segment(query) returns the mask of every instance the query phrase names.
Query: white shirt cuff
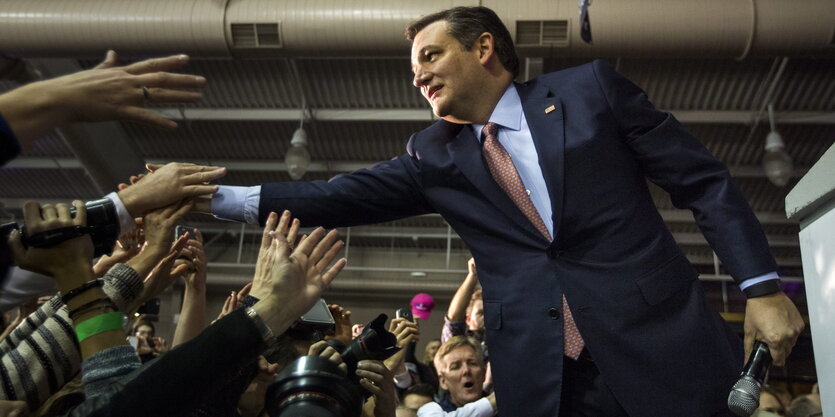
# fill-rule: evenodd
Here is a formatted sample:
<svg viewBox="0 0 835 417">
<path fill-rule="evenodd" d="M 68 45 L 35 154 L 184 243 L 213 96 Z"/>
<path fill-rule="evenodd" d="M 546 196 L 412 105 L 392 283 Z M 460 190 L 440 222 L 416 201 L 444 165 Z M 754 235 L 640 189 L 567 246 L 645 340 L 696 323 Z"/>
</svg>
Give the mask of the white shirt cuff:
<svg viewBox="0 0 835 417">
<path fill-rule="evenodd" d="M 751 286 L 765 281 L 772 280 L 779 280 L 779 275 L 775 272 L 772 272 L 750 278 L 743 280 L 739 285 L 739 287 L 742 291 Z"/>
<path fill-rule="evenodd" d="M 134 219 L 130 214 L 126 207 L 116 192 L 112 192 L 104 197 L 111 200 L 114 203 L 119 221 L 120 227 L 119 235 L 124 234 L 134 229 L 136 223 Z"/>
<path fill-rule="evenodd" d="M 218 219 L 249 223 L 250 224 L 258 224 L 258 212 L 260 200 L 261 185 L 248 187 L 242 186 L 231 186 L 219 185 L 217 191 L 212 198 L 212 214 Z"/>
</svg>

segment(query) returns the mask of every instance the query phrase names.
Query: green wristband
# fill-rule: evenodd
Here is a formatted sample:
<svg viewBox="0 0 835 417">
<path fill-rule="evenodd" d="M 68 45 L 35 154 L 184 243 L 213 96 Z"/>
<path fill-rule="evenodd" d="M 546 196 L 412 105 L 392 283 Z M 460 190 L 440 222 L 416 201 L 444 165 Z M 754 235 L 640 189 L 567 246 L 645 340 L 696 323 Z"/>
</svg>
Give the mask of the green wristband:
<svg viewBox="0 0 835 417">
<path fill-rule="evenodd" d="M 79 323 L 75 326 L 75 330 L 79 343 L 88 338 L 95 335 L 109 331 L 116 330 L 122 330 L 124 327 L 126 316 L 120 312 L 112 312 L 97 316 Z"/>
</svg>

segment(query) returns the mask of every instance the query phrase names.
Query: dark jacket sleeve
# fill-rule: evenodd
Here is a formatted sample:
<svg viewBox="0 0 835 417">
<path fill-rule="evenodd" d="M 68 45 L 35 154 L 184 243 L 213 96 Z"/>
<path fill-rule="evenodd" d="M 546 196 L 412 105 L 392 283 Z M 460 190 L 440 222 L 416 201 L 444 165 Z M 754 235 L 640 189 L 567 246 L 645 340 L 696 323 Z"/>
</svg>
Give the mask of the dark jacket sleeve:
<svg viewBox="0 0 835 417">
<path fill-rule="evenodd" d="M 595 75 L 619 128 L 622 137 L 626 140 L 647 177 L 670 194 L 672 203 L 678 208 L 691 210 L 698 225 L 709 243 L 737 282 L 745 279 L 778 270 L 776 263 L 771 255 L 765 235 L 747 200 L 735 183 L 727 167 L 717 159 L 669 113 L 660 111 L 651 104 L 643 90 L 621 75 L 603 61 L 599 60 L 592 63 Z"/>
<path fill-rule="evenodd" d="M 262 185 L 259 209 L 259 222 L 263 225 L 270 211 L 280 212 L 285 209 L 289 210 L 306 226 L 339 227 L 383 222 L 428 213 L 434 211 L 424 199 L 419 183 L 419 165 L 416 159 L 407 154 L 378 164 L 371 168 L 340 175 L 326 181 L 272 183 Z"/>
<path fill-rule="evenodd" d="M 21 148 L 19 142 L 3 117 L 0 114 L 0 166 L 4 165 L 19 155 L 21 151 Z"/>
<path fill-rule="evenodd" d="M 106 398 L 99 397 L 86 401 L 71 412 L 69 416 L 117 416 L 124 417 L 171 416 L 180 415 L 197 407 L 208 393 L 215 391 L 265 348 L 265 344 L 257 328 L 241 308 L 214 323 L 192 340 L 172 350 L 151 363 L 115 394 Z"/>
</svg>

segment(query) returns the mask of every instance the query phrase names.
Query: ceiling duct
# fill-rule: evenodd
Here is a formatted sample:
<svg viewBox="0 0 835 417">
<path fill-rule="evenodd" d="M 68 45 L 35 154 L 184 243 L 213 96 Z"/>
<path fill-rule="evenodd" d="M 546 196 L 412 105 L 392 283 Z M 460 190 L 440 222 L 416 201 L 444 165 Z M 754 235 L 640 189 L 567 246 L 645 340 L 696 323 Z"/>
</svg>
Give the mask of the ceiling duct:
<svg viewBox="0 0 835 417">
<path fill-rule="evenodd" d="M 464 1 L 458 0 L 428 0 L 419 2 L 399 0 L 320 0 L 316 1 L 294 0 L 4 0 L 0 15 L 0 53 L 19 56 L 45 56 L 98 57 L 107 49 L 115 49 L 124 55 L 138 56 L 185 52 L 194 56 L 271 58 L 276 56 L 386 54 L 402 55 L 408 50 L 402 34 L 404 26 L 421 15 L 453 6 L 482 4 L 495 10 L 508 26 L 512 35 L 522 37 L 518 51 L 524 56 L 712 57 L 741 59 L 750 55 L 765 56 L 807 54 L 830 47 L 835 29 L 835 1 L 829 0 L 738 0 L 668 1 L 646 0 L 596 0 L 590 8 L 594 45 L 588 45 L 579 39 L 577 0 L 538 0 L 522 2 L 507 0 Z"/>
</svg>

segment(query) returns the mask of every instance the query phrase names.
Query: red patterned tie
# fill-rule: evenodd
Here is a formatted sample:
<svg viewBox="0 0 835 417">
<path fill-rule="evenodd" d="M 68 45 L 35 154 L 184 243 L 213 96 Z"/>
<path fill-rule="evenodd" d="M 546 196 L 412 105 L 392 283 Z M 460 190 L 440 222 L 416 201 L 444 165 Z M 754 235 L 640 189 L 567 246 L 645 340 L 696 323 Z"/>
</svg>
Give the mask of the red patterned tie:
<svg viewBox="0 0 835 417">
<path fill-rule="evenodd" d="M 527 218 L 546 239 L 552 240 L 551 235 L 531 200 L 512 161 L 511 156 L 499 141 L 497 132 L 499 127 L 496 123 L 490 122 L 484 126 L 482 131 L 484 138 L 482 153 L 490 173 L 499 186 L 504 190 L 514 203 Z M 566 356 L 576 360 L 584 348 L 584 342 L 577 328 L 564 295 L 563 297 L 564 351 Z"/>
</svg>

